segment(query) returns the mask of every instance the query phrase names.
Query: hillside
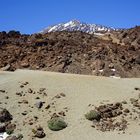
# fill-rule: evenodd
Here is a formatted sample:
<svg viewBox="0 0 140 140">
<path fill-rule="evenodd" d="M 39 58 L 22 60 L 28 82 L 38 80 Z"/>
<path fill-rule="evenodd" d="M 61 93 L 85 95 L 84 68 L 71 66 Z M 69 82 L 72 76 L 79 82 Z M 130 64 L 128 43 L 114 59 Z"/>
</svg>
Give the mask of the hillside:
<svg viewBox="0 0 140 140">
<path fill-rule="evenodd" d="M 26 69 L 54 71 L 59 72 L 66 73 L 85 74 L 109 76 L 128 77 L 140 77 L 140 44 L 139 39 L 140 33 L 139 31 L 140 27 L 136 27 L 131 29 L 120 32 L 116 31 L 112 34 L 114 38 L 119 39 L 120 43 L 113 43 L 112 39 L 105 40 L 102 36 L 92 35 L 94 34 L 89 34 L 81 32 L 69 32 L 65 31 L 57 32 L 53 32 L 44 34 L 22 35 L 18 32 L 12 31 L 8 33 L 4 32 L 0 32 L 0 68 L 3 70 L 8 70 L 13 71 L 20 68 L 21 69 L 26 68 Z M 127 38 L 128 42 L 133 40 L 134 44 L 125 42 L 125 38 Z M 134 33 L 135 35 L 135 39 L 132 38 Z M 123 46 L 121 43 L 123 41 Z"/>
</svg>

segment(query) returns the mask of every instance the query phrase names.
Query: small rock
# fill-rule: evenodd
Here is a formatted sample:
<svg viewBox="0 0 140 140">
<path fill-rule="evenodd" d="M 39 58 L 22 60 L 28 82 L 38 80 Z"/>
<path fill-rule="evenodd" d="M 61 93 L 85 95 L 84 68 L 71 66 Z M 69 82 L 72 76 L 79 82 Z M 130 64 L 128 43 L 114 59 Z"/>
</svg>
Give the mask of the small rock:
<svg viewBox="0 0 140 140">
<path fill-rule="evenodd" d="M 122 101 L 122 104 L 127 104 L 127 102 L 126 101 Z"/>
<path fill-rule="evenodd" d="M 134 107 L 138 107 L 139 109 L 140 105 L 138 102 L 134 102 L 133 105 Z"/>
<path fill-rule="evenodd" d="M 55 98 L 61 98 L 61 96 L 60 95 L 56 95 Z"/>
<path fill-rule="evenodd" d="M 23 111 L 25 112 L 20 113 L 25 116 L 26 114 L 27 116 L 27 111 Z"/>
<path fill-rule="evenodd" d="M 24 88 L 24 85 L 20 85 L 20 88 Z"/>
<path fill-rule="evenodd" d="M 25 68 L 29 67 L 29 64 L 25 62 L 24 62 L 20 64 L 22 65 L 21 66 Z"/>
<path fill-rule="evenodd" d="M 131 98 L 130 101 L 132 104 L 134 104 L 132 103 L 139 101 L 137 99 Z"/>
<path fill-rule="evenodd" d="M 40 101 L 35 104 L 35 105 L 38 109 L 42 108 L 43 104 L 43 103 L 44 102 Z"/>
<path fill-rule="evenodd" d="M 135 90 L 140 90 L 140 88 L 136 87 L 135 86 Z"/>
<path fill-rule="evenodd" d="M 33 91 L 30 87 L 28 90 L 28 93 L 33 93 Z"/>
<path fill-rule="evenodd" d="M 40 99 L 40 97 L 36 97 L 36 99 Z"/>
<path fill-rule="evenodd" d="M 125 113 L 129 113 L 130 112 L 129 109 L 125 109 L 124 111 Z"/>
<path fill-rule="evenodd" d="M 20 92 L 16 92 L 16 95 L 22 96 L 22 93 Z"/>
<path fill-rule="evenodd" d="M 6 126 L 6 131 L 8 135 L 9 133 L 9 135 L 13 133 L 16 127 L 16 125 L 11 123 L 8 123 Z"/>
<path fill-rule="evenodd" d="M 0 92 L 5 93 L 7 91 L 4 90 L 0 90 Z"/>
<path fill-rule="evenodd" d="M 55 113 L 53 113 L 51 117 L 51 119 L 54 118 L 56 118 L 60 116 Z"/>
<path fill-rule="evenodd" d="M 47 89 L 45 88 L 39 88 L 41 89 L 38 91 L 43 92 Z"/>
<path fill-rule="evenodd" d="M 20 140 L 15 136 L 9 136 L 4 140 Z"/>
<path fill-rule="evenodd" d="M 43 128 L 40 126 L 38 127 L 37 128 L 32 130 L 33 134 L 34 132 L 34 137 L 40 138 L 44 138 L 46 135 L 44 132 Z"/>
<path fill-rule="evenodd" d="M 118 101 L 115 105 L 119 107 L 121 107 L 123 105 L 119 102 Z"/>
<path fill-rule="evenodd" d="M 6 125 L 7 124 L 3 123 L 1 124 L 0 125 L 0 133 L 5 132 L 6 126 Z"/>
<path fill-rule="evenodd" d="M 59 112 L 58 114 L 62 116 L 66 116 L 64 111 Z"/>
<path fill-rule="evenodd" d="M 63 97 L 65 97 L 67 96 L 63 93 L 61 93 L 59 94 Z"/>
<path fill-rule="evenodd" d="M 0 108 L 0 122 L 6 122 L 12 120 L 14 118 L 12 116 L 7 109 Z"/>
<path fill-rule="evenodd" d="M 28 85 L 29 83 L 30 82 L 25 82 L 24 85 Z"/>
<path fill-rule="evenodd" d="M 9 96 L 6 96 L 5 99 L 9 99 Z"/>
<path fill-rule="evenodd" d="M 44 108 L 47 109 L 51 108 L 50 107 L 50 105 L 48 105 Z"/>
<path fill-rule="evenodd" d="M 34 116 L 34 119 L 37 120 L 39 118 L 36 116 Z"/>
<path fill-rule="evenodd" d="M 22 140 L 23 139 L 23 135 L 22 134 L 18 134 L 17 138 L 19 139 L 17 140 Z"/>
<path fill-rule="evenodd" d="M 33 122 L 29 122 L 29 125 L 33 125 Z"/>
<path fill-rule="evenodd" d="M 22 103 L 27 104 L 28 104 L 28 101 L 27 100 L 23 100 Z"/>
</svg>

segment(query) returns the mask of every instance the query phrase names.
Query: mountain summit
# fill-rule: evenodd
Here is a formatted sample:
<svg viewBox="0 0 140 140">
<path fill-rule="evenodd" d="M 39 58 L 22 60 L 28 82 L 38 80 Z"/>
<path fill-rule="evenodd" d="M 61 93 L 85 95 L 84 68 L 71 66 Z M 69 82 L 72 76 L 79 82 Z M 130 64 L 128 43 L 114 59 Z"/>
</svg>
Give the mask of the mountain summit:
<svg viewBox="0 0 140 140">
<path fill-rule="evenodd" d="M 77 20 L 72 20 L 70 21 L 65 23 L 61 23 L 53 26 L 51 26 L 47 28 L 40 32 L 42 33 L 46 33 L 60 31 L 80 31 L 91 34 L 96 33 L 104 33 L 112 31 L 117 30 L 117 29 L 110 27 L 108 27 L 96 24 L 89 24 L 82 22 L 81 22 Z"/>
</svg>

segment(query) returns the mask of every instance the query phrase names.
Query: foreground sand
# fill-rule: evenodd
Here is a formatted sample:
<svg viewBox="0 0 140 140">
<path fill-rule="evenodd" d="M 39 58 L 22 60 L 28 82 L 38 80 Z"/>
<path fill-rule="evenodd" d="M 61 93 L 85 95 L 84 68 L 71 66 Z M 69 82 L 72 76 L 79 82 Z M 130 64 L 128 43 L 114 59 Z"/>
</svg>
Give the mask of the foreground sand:
<svg viewBox="0 0 140 140">
<path fill-rule="evenodd" d="M 32 129 L 37 125 L 41 125 L 46 133 L 46 137 L 43 139 L 56 140 L 113 140 L 111 139 L 118 140 L 116 139 L 125 140 L 140 140 L 140 125 L 138 125 L 139 121 L 130 122 L 128 129 L 126 129 L 125 134 L 120 133 L 116 132 L 102 132 L 95 129 L 91 127 L 92 124 L 93 123 L 85 119 L 84 114 L 88 111 L 92 109 L 92 107 L 89 107 L 89 104 L 96 105 L 98 106 L 101 102 L 105 103 L 109 103 L 121 101 L 126 100 L 137 97 L 139 92 L 134 90 L 135 87 L 140 87 L 140 79 L 136 78 L 130 79 L 117 79 L 101 77 L 64 74 L 50 72 L 46 72 L 23 70 L 18 70 L 14 72 L 0 72 L 0 89 L 4 89 L 9 93 L 5 94 L 0 93 L 0 106 L 6 108 L 13 116 L 13 122 L 16 122 L 17 127 L 14 133 L 22 133 L 24 137 L 24 140 L 32 140 Z M 52 114 L 60 112 L 64 111 L 66 115 L 64 118 L 68 124 L 68 127 L 62 131 L 54 132 L 48 129 L 47 122 Z M 34 89 L 32 90 L 37 91 L 41 88 L 46 88 L 47 96 L 43 95 L 35 94 L 31 94 L 27 93 L 29 88 Z M 43 101 L 45 102 L 42 108 L 39 110 L 33 105 L 38 101 Z M 66 97 L 57 98 L 53 98 L 60 93 L 65 93 Z M 20 97 L 15 93 L 21 91 L 25 92 L 25 96 Z M 21 89 L 20 84 L 26 82 L 30 83 Z M 27 100 L 28 104 L 21 104 L 17 103 L 23 100 Z M 38 121 L 32 120 L 33 115 L 39 117 Z M 27 115 L 22 115 L 21 113 L 27 110 Z M 51 105 L 49 109 L 47 110 L 44 108 L 48 105 Z M 33 121 L 33 125 L 29 125 L 29 120 Z M 9 99 L 4 98 L 8 95 Z M 41 98 L 37 100 L 36 97 Z"/>
</svg>

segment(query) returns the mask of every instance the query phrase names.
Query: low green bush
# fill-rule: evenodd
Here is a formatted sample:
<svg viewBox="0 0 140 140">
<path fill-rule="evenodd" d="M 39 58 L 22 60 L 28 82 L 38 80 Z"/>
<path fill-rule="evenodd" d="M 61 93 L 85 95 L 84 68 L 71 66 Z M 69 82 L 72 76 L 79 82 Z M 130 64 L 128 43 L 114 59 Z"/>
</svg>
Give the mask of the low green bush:
<svg viewBox="0 0 140 140">
<path fill-rule="evenodd" d="M 99 121 L 101 117 L 100 113 L 99 112 L 95 110 L 92 110 L 86 114 L 85 115 L 86 119 L 91 120 L 89 121 L 95 120 Z"/>
<path fill-rule="evenodd" d="M 67 125 L 65 121 L 61 118 L 59 117 L 55 117 L 57 118 L 53 118 L 48 121 L 48 126 L 50 130 L 57 131 L 61 130 L 67 127 Z"/>
</svg>

